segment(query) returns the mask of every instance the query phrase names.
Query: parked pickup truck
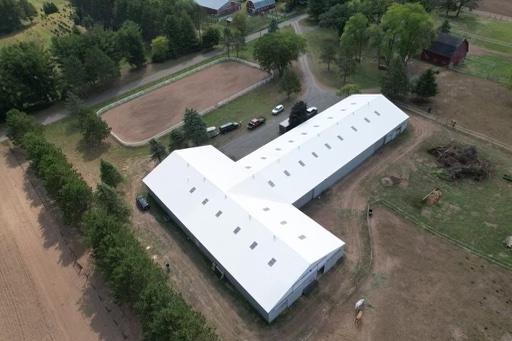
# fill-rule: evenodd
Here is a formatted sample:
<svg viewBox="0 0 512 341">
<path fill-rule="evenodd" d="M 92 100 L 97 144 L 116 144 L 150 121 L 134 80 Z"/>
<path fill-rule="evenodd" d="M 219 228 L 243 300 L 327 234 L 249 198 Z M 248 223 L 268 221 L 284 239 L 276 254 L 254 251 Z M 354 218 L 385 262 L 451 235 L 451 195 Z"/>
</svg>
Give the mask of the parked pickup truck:
<svg viewBox="0 0 512 341">
<path fill-rule="evenodd" d="M 260 116 L 259 117 L 251 119 L 247 125 L 247 129 L 251 130 L 265 123 L 266 119 L 264 118 L 266 117 Z"/>
</svg>

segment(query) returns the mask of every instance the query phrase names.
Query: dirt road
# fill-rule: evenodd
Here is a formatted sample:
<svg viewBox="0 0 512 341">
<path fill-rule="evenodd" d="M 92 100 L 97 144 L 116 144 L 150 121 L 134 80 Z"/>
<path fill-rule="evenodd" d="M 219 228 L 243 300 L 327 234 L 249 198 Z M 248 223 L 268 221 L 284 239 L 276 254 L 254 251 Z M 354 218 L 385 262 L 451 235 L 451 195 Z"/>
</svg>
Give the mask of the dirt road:
<svg viewBox="0 0 512 341">
<path fill-rule="evenodd" d="M 0 146 L 0 191 L 2 198 L 0 211 L 0 340 L 123 340 L 122 336 L 108 317 L 105 309 L 100 305 L 94 305 L 95 301 L 86 295 L 85 281 L 78 276 L 69 253 L 62 252 L 67 247 L 62 241 L 56 223 L 44 207 L 29 181 L 24 176 L 24 172 L 6 146 Z"/>
</svg>

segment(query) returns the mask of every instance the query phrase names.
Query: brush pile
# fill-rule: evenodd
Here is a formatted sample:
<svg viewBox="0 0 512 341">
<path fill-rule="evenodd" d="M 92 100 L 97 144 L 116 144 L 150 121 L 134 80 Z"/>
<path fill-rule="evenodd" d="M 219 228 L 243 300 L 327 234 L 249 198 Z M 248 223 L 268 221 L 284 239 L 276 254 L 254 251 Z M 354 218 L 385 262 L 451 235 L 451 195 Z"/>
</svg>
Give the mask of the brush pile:
<svg viewBox="0 0 512 341">
<path fill-rule="evenodd" d="M 492 165 L 488 160 L 482 159 L 477 156 L 476 148 L 473 146 L 462 144 L 448 144 L 448 145 L 431 148 L 428 152 L 434 156 L 439 164 L 443 167 L 444 173 L 450 180 L 457 180 L 465 178 L 471 178 L 477 181 L 481 181 L 486 179 L 489 177 L 492 170 Z"/>
</svg>

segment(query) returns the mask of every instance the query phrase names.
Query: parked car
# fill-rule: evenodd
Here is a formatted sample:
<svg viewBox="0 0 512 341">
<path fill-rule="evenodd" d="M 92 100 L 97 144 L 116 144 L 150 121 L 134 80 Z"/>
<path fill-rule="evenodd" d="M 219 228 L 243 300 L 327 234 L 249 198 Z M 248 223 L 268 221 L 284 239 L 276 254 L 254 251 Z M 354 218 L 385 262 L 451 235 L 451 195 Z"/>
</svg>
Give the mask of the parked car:
<svg viewBox="0 0 512 341">
<path fill-rule="evenodd" d="M 240 124 L 237 122 L 227 122 L 219 126 L 219 129 L 220 133 L 224 134 L 232 130 L 236 129 L 240 127 Z"/>
<path fill-rule="evenodd" d="M 150 207 L 150 206 L 146 199 L 143 195 L 140 195 L 136 197 L 136 203 L 139 208 L 144 211 L 149 209 Z"/>
<path fill-rule="evenodd" d="M 308 117 L 312 117 L 316 115 L 318 112 L 317 108 L 315 107 L 310 107 L 308 108 L 307 109 L 307 113 Z"/>
<path fill-rule="evenodd" d="M 266 117 L 260 116 L 256 118 L 251 119 L 247 125 L 247 127 L 250 131 L 251 130 L 265 123 L 266 119 L 264 118 Z"/>
<path fill-rule="evenodd" d="M 279 114 L 280 113 L 284 110 L 284 106 L 282 105 L 277 105 L 272 111 L 272 115 L 274 115 L 274 116 Z"/>
<path fill-rule="evenodd" d="M 210 139 L 211 138 L 216 137 L 219 133 L 216 127 L 214 126 L 210 126 L 212 127 L 208 127 L 207 126 L 206 131 Z"/>
</svg>

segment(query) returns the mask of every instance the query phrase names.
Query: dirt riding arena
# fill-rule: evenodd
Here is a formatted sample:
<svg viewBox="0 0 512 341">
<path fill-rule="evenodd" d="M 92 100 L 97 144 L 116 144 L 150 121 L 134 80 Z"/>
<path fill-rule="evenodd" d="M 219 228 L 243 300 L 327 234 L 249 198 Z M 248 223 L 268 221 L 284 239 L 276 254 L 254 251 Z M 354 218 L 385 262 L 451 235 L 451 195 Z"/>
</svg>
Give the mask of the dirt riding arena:
<svg viewBox="0 0 512 341">
<path fill-rule="evenodd" d="M 42 204 L 41 200 L 16 159 L 6 146 L 0 146 L 0 191 L 5 197 L 0 207 L 0 340 L 124 340 L 123 336 L 95 292 L 80 275 L 56 222 Z M 87 254 L 77 255 L 87 259 Z M 26 162 L 23 167 L 28 167 Z"/>
<path fill-rule="evenodd" d="M 168 129 L 182 121 L 185 108 L 191 108 L 200 112 L 245 89 L 266 78 L 268 74 L 256 68 L 237 62 L 221 62 L 156 90 L 150 92 L 118 106 L 106 112 L 102 116 L 111 128 L 113 133 L 122 140 L 126 142 L 139 142 L 152 137 L 159 133 Z"/>
</svg>

